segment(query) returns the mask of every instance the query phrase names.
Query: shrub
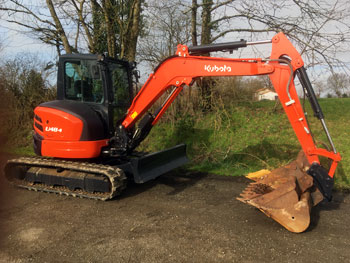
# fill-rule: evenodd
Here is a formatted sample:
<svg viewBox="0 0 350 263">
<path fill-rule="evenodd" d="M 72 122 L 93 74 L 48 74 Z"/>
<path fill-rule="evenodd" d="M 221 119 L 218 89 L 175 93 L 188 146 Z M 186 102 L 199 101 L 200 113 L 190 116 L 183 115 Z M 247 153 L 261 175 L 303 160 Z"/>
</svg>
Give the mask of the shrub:
<svg viewBox="0 0 350 263">
<path fill-rule="evenodd" d="M 33 111 L 36 106 L 44 101 L 51 100 L 55 97 L 55 90 L 48 82 L 46 78 L 45 73 L 41 68 L 42 63 L 37 62 L 41 60 L 31 55 L 27 55 L 25 56 L 19 56 L 12 60 L 6 61 L 0 68 L 0 136 L 7 139 L 10 142 L 11 146 L 24 146 L 31 143 L 31 135 L 33 115 Z"/>
</svg>

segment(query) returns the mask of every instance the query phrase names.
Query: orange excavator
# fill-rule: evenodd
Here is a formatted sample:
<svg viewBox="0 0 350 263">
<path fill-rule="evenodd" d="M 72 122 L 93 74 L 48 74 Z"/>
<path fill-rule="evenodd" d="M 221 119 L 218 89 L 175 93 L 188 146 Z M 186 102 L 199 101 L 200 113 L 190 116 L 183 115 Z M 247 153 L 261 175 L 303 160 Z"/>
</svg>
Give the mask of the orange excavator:
<svg viewBox="0 0 350 263">
<path fill-rule="evenodd" d="M 159 152 L 148 154 L 138 152 L 134 149 L 141 143 L 184 87 L 192 85 L 197 78 L 203 77 L 268 75 L 298 139 L 302 149 L 296 160 L 288 165 L 258 176 L 247 187 L 241 195 L 240 200 L 256 207 L 292 232 L 302 232 L 310 225 L 310 208 L 324 199 L 331 200 L 334 174 L 341 157 L 337 152 L 327 128 L 324 117 L 309 80 L 300 55 L 282 32 L 267 41 L 248 42 L 244 40 L 235 42 L 188 47 L 180 44 L 174 56 L 169 57 L 159 64 L 138 93 L 133 97 L 132 84 L 132 76 L 135 72 L 133 63 L 110 58 L 102 55 L 71 54 L 61 56 L 59 60 L 57 88 L 57 100 L 43 103 L 36 107 L 34 113 L 34 147 L 37 157 L 25 157 L 9 160 L 5 167 L 5 174 L 9 181 L 20 187 L 34 190 L 102 200 L 112 199 L 124 189 L 128 178 L 132 179 L 137 183 L 144 183 L 188 162 L 185 145 L 179 145 Z M 317 148 L 296 91 L 294 83 L 294 77 L 298 77 L 309 100 L 315 115 L 320 121 L 328 138 L 331 150 Z M 271 58 L 230 58 L 199 56 L 211 52 L 230 51 L 256 44 L 272 44 Z M 330 165 L 326 170 L 320 163 L 321 156 L 332 160 Z M 151 107 L 160 99 L 164 99 L 157 110 L 150 112 Z M 162 96 L 166 91 L 170 91 L 168 96 Z"/>
</svg>

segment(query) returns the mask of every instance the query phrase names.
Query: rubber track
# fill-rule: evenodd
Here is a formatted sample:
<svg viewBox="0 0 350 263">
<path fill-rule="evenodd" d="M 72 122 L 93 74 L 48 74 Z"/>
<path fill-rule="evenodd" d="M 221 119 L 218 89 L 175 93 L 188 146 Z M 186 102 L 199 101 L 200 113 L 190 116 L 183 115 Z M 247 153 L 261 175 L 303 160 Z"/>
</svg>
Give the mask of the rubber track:
<svg viewBox="0 0 350 263">
<path fill-rule="evenodd" d="M 40 184 L 35 184 L 22 180 L 10 178 L 6 175 L 9 181 L 14 185 L 18 187 L 27 189 L 29 190 L 38 191 L 83 198 L 86 198 L 105 201 L 113 198 L 121 193 L 124 188 L 125 190 L 127 179 L 123 171 L 119 168 L 106 165 L 83 162 L 77 162 L 39 157 L 21 157 L 16 159 L 12 159 L 8 161 L 5 168 L 12 169 L 8 166 L 19 166 L 23 165 L 33 167 L 55 168 L 56 169 L 61 168 L 75 171 L 95 174 L 99 174 L 109 179 L 111 186 L 111 192 L 107 193 L 92 193 L 81 190 L 72 191 L 65 187 L 57 187 Z"/>
</svg>

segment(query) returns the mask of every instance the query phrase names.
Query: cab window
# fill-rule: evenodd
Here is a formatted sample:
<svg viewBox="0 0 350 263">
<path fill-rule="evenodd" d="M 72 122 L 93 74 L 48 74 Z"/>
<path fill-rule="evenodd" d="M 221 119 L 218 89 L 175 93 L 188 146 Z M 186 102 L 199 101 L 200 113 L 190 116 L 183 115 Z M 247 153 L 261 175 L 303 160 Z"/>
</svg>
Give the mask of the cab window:
<svg viewBox="0 0 350 263">
<path fill-rule="evenodd" d="M 65 72 L 65 98 L 69 100 L 73 100 L 85 102 L 91 102 L 100 104 L 104 102 L 104 96 L 101 73 L 96 61 L 92 60 L 83 60 L 81 61 L 67 61 L 64 68 Z"/>
<path fill-rule="evenodd" d="M 111 64 L 109 67 L 111 74 L 111 78 L 113 87 L 114 101 L 114 105 L 119 106 L 129 105 L 130 101 L 130 95 L 129 84 L 128 73 L 125 66 L 124 66 L 120 64 Z"/>
</svg>

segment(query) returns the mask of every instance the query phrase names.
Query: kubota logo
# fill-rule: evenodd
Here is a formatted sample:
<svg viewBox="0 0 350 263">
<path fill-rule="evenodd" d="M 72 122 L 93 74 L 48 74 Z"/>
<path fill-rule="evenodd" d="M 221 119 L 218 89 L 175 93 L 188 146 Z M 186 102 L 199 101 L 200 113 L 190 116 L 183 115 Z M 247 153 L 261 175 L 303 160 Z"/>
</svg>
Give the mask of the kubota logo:
<svg viewBox="0 0 350 263">
<path fill-rule="evenodd" d="M 205 71 L 210 72 L 231 72 L 231 70 L 232 70 L 230 66 L 222 65 L 224 66 L 210 65 L 205 65 L 204 68 Z"/>
<path fill-rule="evenodd" d="M 45 131 L 56 132 L 60 132 L 61 133 L 62 132 L 62 128 L 54 127 L 45 127 Z"/>
</svg>

